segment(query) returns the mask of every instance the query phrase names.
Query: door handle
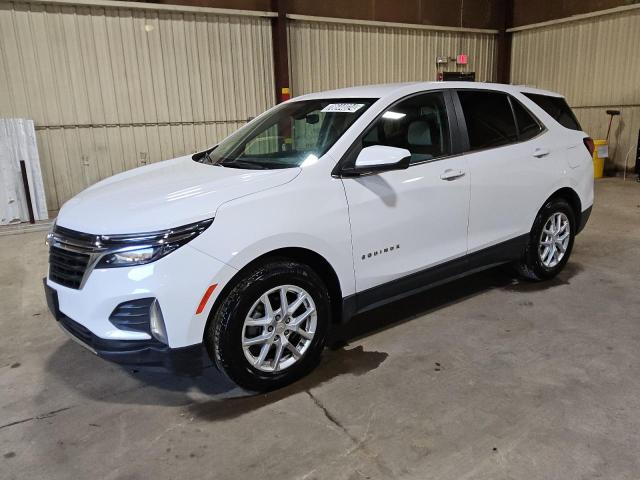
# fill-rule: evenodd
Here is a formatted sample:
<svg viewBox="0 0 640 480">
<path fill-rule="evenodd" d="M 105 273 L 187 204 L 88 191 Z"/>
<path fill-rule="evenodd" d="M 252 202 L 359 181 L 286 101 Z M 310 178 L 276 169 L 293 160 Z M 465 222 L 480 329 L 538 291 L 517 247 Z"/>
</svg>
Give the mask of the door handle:
<svg viewBox="0 0 640 480">
<path fill-rule="evenodd" d="M 443 180 L 450 181 L 463 177 L 465 174 L 465 172 L 461 170 L 446 169 L 441 175 L 440 178 Z"/>
<path fill-rule="evenodd" d="M 546 156 L 549 155 L 550 151 L 548 149 L 544 148 L 536 148 L 533 153 L 533 156 L 537 158 L 541 158 Z"/>
</svg>

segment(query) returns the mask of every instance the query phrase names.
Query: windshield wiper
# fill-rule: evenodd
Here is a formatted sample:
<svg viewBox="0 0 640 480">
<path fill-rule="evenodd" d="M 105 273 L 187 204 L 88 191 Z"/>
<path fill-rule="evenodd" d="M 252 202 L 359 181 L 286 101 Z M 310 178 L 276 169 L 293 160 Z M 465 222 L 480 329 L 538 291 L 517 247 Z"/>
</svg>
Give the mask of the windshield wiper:
<svg viewBox="0 0 640 480">
<path fill-rule="evenodd" d="M 269 167 L 265 166 L 263 162 L 256 161 L 235 159 L 236 160 L 223 160 L 217 164 L 225 167 L 234 168 L 238 168 L 243 169 L 241 168 L 255 169 L 260 170 L 269 169 Z"/>
</svg>

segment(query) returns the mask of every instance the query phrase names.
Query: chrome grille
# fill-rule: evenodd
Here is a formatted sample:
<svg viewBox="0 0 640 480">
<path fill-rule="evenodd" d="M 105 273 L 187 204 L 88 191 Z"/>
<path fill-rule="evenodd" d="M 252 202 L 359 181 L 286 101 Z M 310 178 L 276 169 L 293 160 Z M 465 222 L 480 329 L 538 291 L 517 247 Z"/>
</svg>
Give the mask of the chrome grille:
<svg viewBox="0 0 640 480">
<path fill-rule="evenodd" d="M 105 250 L 98 241 L 98 236 L 74 231 L 56 225 L 48 238 L 49 246 L 49 279 L 53 282 L 74 289 L 82 288 L 85 278 L 93 264 L 97 254 Z"/>
<path fill-rule="evenodd" d="M 51 245 L 49 253 L 49 278 L 54 282 L 70 288 L 79 289 L 90 259 L 90 255 L 70 251 Z"/>
</svg>

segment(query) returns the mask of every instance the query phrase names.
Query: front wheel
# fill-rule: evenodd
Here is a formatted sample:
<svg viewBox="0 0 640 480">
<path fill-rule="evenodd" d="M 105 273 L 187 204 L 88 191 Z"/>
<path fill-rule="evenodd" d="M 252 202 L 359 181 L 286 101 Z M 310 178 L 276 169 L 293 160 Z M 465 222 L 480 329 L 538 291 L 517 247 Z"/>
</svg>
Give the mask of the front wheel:
<svg viewBox="0 0 640 480">
<path fill-rule="evenodd" d="M 247 390 L 264 391 L 281 387 L 294 381 L 312 370 L 318 362 L 325 344 L 331 311 L 328 291 L 319 276 L 306 265 L 286 260 L 275 260 L 256 267 L 240 278 L 215 311 L 205 333 L 205 344 L 210 355 L 222 371 L 236 383 Z"/>
<path fill-rule="evenodd" d="M 530 280 L 545 280 L 555 277 L 565 266 L 571 253 L 574 241 L 576 229 L 575 215 L 571 206 L 563 199 L 551 199 L 540 211 L 531 230 L 529 242 L 521 260 L 517 265 L 519 273 L 524 277 Z"/>
</svg>

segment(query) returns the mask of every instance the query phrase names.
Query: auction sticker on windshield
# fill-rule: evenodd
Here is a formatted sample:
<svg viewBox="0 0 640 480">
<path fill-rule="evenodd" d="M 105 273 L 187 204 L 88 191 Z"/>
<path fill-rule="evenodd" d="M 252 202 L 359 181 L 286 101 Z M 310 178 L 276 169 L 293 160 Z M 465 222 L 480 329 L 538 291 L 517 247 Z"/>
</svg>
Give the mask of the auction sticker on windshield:
<svg viewBox="0 0 640 480">
<path fill-rule="evenodd" d="M 330 104 L 325 107 L 320 111 L 324 112 L 347 113 L 353 113 L 357 111 L 364 106 L 364 104 L 346 103 L 336 103 L 334 104 Z"/>
</svg>

